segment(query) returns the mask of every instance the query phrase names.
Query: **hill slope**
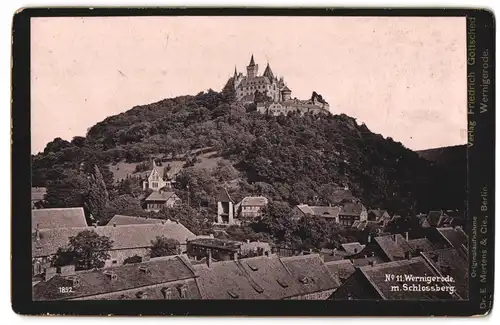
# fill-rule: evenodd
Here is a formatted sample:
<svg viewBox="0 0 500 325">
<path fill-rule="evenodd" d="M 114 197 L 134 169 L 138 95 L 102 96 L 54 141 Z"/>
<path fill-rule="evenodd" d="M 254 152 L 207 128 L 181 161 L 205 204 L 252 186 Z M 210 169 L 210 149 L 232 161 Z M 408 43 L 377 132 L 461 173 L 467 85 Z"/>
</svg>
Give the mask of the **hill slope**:
<svg viewBox="0 0 500 325">
<path fill-rule="evenodd" d="M 265 116 L 251 111 L 251 108 L 232 103 L 230 94 L 210 91 L 195 96 L 184 96 L 136 107 L 124 113 L 110 117 L 90 128 L 86 138 L 77 137 L 70 142 L 58 139 L 48 144 L 44 152 L 33 157 L 33 185 L 42 186 L 61 177 L 66 170 L 94 164 L 101 166 L 109 187 L 113 187 L 112 175 L 105 165 L 124 161 L 130 163 L 148 161 L 152 156 L 167 159 L 176 155 L 189 153 L 195 149 L 209 147 L 231 162 L 237 172 L 228 171 L 229 166 L 219 166 L 218 174 L 203 174 L 198 170 L 183 169 L 178 184 L 180 192 L 184 184 L 194 182 L 199 184 L 201 195 L 192 199 L 212 202 L 218 188 L 233 178 L 242 179 L 234 195 L 263 194 L 274 200 L 287 202 L 292 205 L 299 203 L 321 204 L 336 203 L 338 186 L 346 186 L 368 207 L 383 207 L 395 212 L 403 213 L 410 210 L 427 211 L 432 208 L 462 208 L 466 191 L 451 190 L 447 182 L 452 178 L 444 167 L 431 163 L 393 140 L 371 132 L 365 125 L 358 125 L 354 119 L 345 115 Z"/>
</svg>

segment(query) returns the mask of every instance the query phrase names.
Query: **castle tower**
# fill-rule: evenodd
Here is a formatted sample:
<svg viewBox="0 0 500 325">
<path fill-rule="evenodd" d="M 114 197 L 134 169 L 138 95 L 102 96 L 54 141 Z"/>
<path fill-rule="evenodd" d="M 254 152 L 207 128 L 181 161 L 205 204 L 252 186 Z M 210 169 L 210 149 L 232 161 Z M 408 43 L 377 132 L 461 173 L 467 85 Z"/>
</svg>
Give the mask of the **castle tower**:
<svg viewBox="0 0 500 325">
<path fill-rule="evenodd" d="M 283 101 L 285 101 L 290 100 L 291 96 L 291 91 L 285 84 L 285 86 L 281 91 Z"/>
<path fill-rule="evenodd" d="M 258 72 L 258 66 L 259 65 L 255 64 L 253 54 L 252 54 L 251 58 L 250 63 L 247 67 L 247 74 L 248 78 L 254 78 L 257 76 Z"/>
<path fill-rule="evenodd" d="M 267 77 L 271 82 L 273 82 L 274 76 L 269 64 L 270 63 L 268 63 L 266 68 L 263 74 L 263 76 Z"/>
<path fill-rule="evenodd" d="M 227 188 L 223 188 L 219 194 L 217 205 L 217 223 L 234 224 L 234 202 L 229 195 L 226 189 Z"/>
</svg>

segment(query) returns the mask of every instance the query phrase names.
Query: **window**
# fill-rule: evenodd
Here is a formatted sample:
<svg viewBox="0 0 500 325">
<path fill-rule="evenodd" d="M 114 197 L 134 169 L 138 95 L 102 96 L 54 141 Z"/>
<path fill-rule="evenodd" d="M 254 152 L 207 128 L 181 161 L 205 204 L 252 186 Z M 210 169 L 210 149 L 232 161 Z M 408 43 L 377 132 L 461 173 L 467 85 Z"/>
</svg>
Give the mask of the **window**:
<svg viewBox="0 0 500 325">
<path fill-rule="evenodd" d="M 117 264 L 117 260 L 112 260 L 112 264 Z"/>
</svg>

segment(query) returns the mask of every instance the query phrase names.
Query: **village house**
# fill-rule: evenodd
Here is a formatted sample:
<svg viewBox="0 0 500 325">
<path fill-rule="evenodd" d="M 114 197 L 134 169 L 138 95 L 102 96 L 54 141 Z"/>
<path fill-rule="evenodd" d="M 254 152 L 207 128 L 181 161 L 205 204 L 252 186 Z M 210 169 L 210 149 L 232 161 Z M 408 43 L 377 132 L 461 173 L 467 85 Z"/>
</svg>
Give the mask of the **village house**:
<svg viewBox="0 0 500 325">
<path fill-rule="evenodd" d="M 209 259 L 207 264 L 194 265 L 194 269 L 199 274 L 198 283 L 202 299 L 213 299 L 222 300 L 233 299 L 246 300 L 250 299 L 255 300 L 266 299 L 275 300 L 286 299 L 323 300 L 329 297 L 338 286 L 337 281 L 331 276 L 330 272 L 317 254 L 280 258 L 274 254 L 269 256 L 262 256 L 244 259 L 219 262 L 211 262 Z"/>
<path fill-rule="evenodd" d="M 187 241 L 194 239 L 196 236 L 180 223 L 168 220 L 160 224 L 137 224 L 116 226 L 59 228 L 35 229 L 32 235 L 32 259 L 33 275 L 37 275 L 43 273 L 50 264 L 52 258 L 57 252 L 58 248 L 63 248 L 68 246 L 70 237 L 78 235 L 81 231 L 88 230 L 93 231 L 99 235 L 108 237 L 113 242 L 111 250 L 108 251 L 110 258 L 105 261 L 105 267 L 121 265 L 127 258 L 138 256 L 143 259 L 149 256 L 152 243 L 157 237 L 163 236 L 168 239 L 174 239 L 179 241 L 180 245 L 179 249 L 181 253 L 186 251 L 186 247 Z"/>
<path fill-rule="evenodd" d="M 75 272 L 74 267 L 63 267 L 58 271 L 54 268 L 49 269 L 44 280 L 36 284 L 33 288 L 33 297 L 34 301 L 53 300 L 159 300 L 202 299 L 196 282 L 197 274 L 185 256 L 169 256 L 167 257 L 154 258 L 146 262 L 135 264 L 130 264 L 99 270 L 91 270 Z M 73 288 L 70 292 L 62 292 L 60 287 Z"/>
<path fill-rule="evenodd" d="M 452 226 L 453 222 L 453 218 L 449 216 L 445 213 L 442 211 L 430 211 L 425 219 L 422 220 L 422 222 L 421 226 L 424 228 L 434 227 L 435 228 Z"/>
<path fill-rule="evenodd" d="M 167 191 L 172 189 L 172 186 L 175 181 L 174 180 L 175 175 L 179 170 L 171 170 L 167 172 L 164 167 L 157 166 L 154 160 L 152 160 L 152 169 L 147 178 L 147 180 L 143 181 L 143 190 L 145 191 L 149 189 L 154 191 L 167 190 Z"/>
<path fill-rule="evenodd" d="M 44 204 L 45 196 L 47 193 L 47 188 L 43 187 L 32 187 L 31 190 L 31 208 L 34 209 L 38 209 L 43 208 Z"/>
<path fill-rule="evenodd" d="M 219 193 L 217 205 L 217 219 L 216 223 L 221 224 L 226 224 L 230 225 L 235 223 L 235 215 L 234 202 L 228 193 L 226 188 L 223 188 Z"/>
<path fill-rule="evenodd" d="M 246 197 L 242 199 L 239 203 L 235 205 L 235 211 L 238 217 L 244 219 L 250 219 L 262 216 L 263 209 L 267 206 L 268 202 L 268 198 L 261 196 L 249 196 L 251 197 Z"/>
<path fill-rule="evenodd" d="M 362 204 L 358 203 L 345 203 L 340 210 L 338 219 L 340 224 L 346 226 L 351 226 L 356 221 L 363 221 L 367 220 L 368 216 L 367 210 Z"/>
<path fill-rule="evenodd" d="M 146 211 L 152 211 L 157 212 L 163 208 L 171 208 L 180 203 L 181 199 L 173 192 L 169 191 L 160 190 L 157 192 L 155 191 L 150 194 L 145 200 Z"/>
<path fill-rule="evenodd" d="M 291 215 L 293 219 L 298 220 L 304 217 L 311 216 L 321 218 L 327 221 L 339 222 L 339 214 L 341 210 L 341 207 L 323 206 L 310 206 L 306 204 L 299 204 L 292 209 Z"/>
<path fill-rule="evenodd" d="M 77 207 L 75 208 L 60 208 L 38 209 L 32 210 L 32 228 L 35 229 L 59 228 L 82 227 L 87 227 L 87 222 L 85 216 L 84 209 L 81 207 Z"/>
<path fill-rule="evenodd" d="M 379 209 L 373 209 L 368 211 L 367 220 L 368 221 L 376 222 L 376 223 L 381 225 L 382 227 L 386 227 L 389 222 L 390 222 L 391 218 L 387 210 Z"/>
<path fill-rule="evenodd" d="M 457 293 L 450 294 L 450 292 L 440 291 L 404 290 L 403 285 L 419 285 L 416 283 L 401 281 L 396 277 L 387 279 L 387 274 L 401 275 L 410 274 L 416 277 L 441 277 L 442 275 L 430 266 L 423 257 L 409 257 L 405 259 L 386 263 L 368 265 L 357 268 L 351 275 L 332 295 L 329 299 L 336 300 L 360 300 L 364 299 L 375 300 L 437 300 L 462 299 Z M 450 284 L 442 281 L 433 283 L 442 286 L 449 286 Z M 398 290 L 393 290 L 394 287 L 398 287 Z"/>
<path fill-rule="evenodd" d="M 195 260 L 208 259 L 212 259 L 216 261 L 236 260 L 236 259 L 245 257 L 267 255 L 271 254 L 271 248 L 269 244 L 264 242 L 242 242 L 224 239 L 213 238 L 213 236 L 207 237 L 200 236 L 187 242 L 187 255 Z"/>
</svg>

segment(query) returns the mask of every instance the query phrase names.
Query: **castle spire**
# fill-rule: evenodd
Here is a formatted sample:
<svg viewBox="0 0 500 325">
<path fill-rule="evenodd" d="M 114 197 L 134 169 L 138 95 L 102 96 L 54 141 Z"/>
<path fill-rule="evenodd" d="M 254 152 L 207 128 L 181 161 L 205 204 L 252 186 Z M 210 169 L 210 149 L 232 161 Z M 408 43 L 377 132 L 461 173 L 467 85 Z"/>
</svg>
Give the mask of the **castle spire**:
<svg viewBox="0 0 500 325">
<path fill-rule="evenodd" d="M 255 66 L 254 58 L 253 54 L 252 54 L 249 66 Z"/>
<path fill-rule="evenodd" d="M 267 66 L 265 70 L 263 75 L 266 76 L 271 82 L 274 78 L 274 76 L 270 66 L 268 62 L 267 65 Z"/>
<path fill-rule="evenodd" d="M 237 77 L 237 73 L 236 64 L 235 66 L 234 73 L 234 77 Z"/>
</svg>

